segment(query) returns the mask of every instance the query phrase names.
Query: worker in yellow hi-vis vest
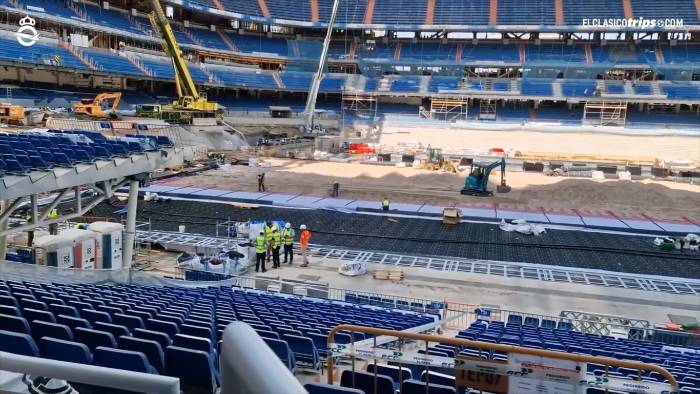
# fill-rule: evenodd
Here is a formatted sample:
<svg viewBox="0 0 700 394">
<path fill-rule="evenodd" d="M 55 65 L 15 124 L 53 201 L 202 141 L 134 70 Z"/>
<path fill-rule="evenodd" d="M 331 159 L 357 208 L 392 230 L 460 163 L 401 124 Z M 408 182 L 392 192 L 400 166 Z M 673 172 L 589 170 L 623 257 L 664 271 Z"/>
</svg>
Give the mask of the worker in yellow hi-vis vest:
<svg viewBox="0 0 700 394">
<path fill-rule="evenodd" d="M 264 231 L 261 230 L 259 234 L 255 240 L 256 262 L 256 267 L 255 271 L 259 272 L 261 262 L 262 264 L 262 272 L 266 272 L 265 263 L 265 258 L 267 243 Z"/>
<path fill-rule="evenodd" d="M 54 208 L 49 212 L 48 217 L 47 215 L 48 220 L 54 220 L 58 218 L 59 214 L 58 210 Z M 49 225 L 49 233 L 52 235 L 56 235 L 58 231 L 58 223 L 52 223 L 50 224 Z"/>
<path fill-rule="evenodd" d="M 285 228 L 282 234 L 282 237 L 284 245 L 284 256 L 285 260 L 282 262 L 285 263 L 292 264 L 293 258 L 293 244 L 295 235 L 295 231 L 291 227 L 291 223 L 287 222 L 285 225 Z"/>
</svg>

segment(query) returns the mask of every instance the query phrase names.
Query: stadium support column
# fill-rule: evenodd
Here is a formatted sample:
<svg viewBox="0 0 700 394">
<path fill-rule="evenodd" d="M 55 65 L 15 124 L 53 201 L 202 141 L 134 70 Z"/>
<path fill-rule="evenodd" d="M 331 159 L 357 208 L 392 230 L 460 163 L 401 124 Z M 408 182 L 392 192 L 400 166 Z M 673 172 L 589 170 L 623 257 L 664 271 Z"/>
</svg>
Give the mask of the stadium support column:
<svg viewBox="0 0 700 394">
<path fill-rule="evenodd" d="M 131 267 L 133 259 L 135 236 L 136 219 L 139 184 L 139 180 L 135 178 L 132 178 L 129 185 L 129 189 L 126 224 L 124 242 L 123 267 Z"/>
<path fill-rule="evenodd" d="M 311 86 L 308 95 L 304 113 L 306 117 L 305 124 L 306 131 L 313 129 L 313 120 L 318 92 L 321 80 L 323 77 L 325 67 L 332 35 L 333 28 L 338 10 L 340 0 L 334 0 L 332 11 L 323 45 L 321 56 L 320 56 L 318 69 L 313 78 Z"/>
</svg>

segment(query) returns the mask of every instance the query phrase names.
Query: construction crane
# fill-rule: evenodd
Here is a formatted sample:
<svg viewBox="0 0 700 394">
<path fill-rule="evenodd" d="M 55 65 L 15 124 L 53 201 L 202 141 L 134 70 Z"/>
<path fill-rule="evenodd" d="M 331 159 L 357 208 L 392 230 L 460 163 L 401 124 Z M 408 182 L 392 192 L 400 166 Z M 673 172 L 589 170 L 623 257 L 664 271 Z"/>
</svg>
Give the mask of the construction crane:
<svg viewBox="0 0 700 394">
<path fill-rule="evenodd" d="M 99 93 L 93 98 L 81 99 L 80 103 L 75 103 L 73 106 L 74 113 L 79 116 L 85 116 L 93 118 L 117 118 L 117 109 L 121 99 L 122 94 L 118 91 L 113 93 Z"/>
<path fill-rule="evenodd" d="M 153 11 L 149 16 L 154 29 L 160 34 L 164 52 L 171 58 L 175 73 L 176 93 L 179 98 L 170 105 L 150 104 L 137 107 L 137 116 L 154 117 L 177 123 L 191 123 L 192 118 L 217 118 L 219 114 L 219 108 L 217 103 L 208 101 L 205 94 L 198 91 L 189 71 L 184 57 L 168 20 L 158 0 L 151 0 Z"/>
<path fill-rule="evenodd" d="M 334 0 L 332 10 L 323 44 L 323 46 L 317 70 L 313 77 L 304 111 L 305 120 L 304 129 L 305 132 L 312 132 L 313 128 L 314 128 L 313 119 L 315 111 L 318 92 L 320 87 L 320 84 L 324 74 L 331 41 L 333 28 L 339 7 L 340 0 Z"/>
<path fill-rule="evenodd" d="M 464 187 L 461 191 L 461 194 L 465 195 L 482 196 L 489 196 L 494 195 L 492 191 L 487 190 L 489 175 L 493 169 L 500 167 L 501 179 L 500 184 L 497 188 L 497 193 L 508 193 L 512 188 L 506 184 L 505 176 L 506 162 L 504 158 L 497 161 L 489 163 L 472 163 L 470 170 L 470 175 L 466 178 Z"/>
</svg>

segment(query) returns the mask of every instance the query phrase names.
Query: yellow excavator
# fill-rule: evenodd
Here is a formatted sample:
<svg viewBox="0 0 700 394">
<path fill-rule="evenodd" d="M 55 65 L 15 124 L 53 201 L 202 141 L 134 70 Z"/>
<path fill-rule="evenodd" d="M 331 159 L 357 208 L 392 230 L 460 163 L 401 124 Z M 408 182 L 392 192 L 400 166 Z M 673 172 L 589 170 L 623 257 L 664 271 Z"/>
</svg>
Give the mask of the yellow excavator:
<svg viewBox="0 0 700 394">
<path fill-rule="evenodd" d="M 73 106 L 74 113 L 78 116 L 84 116 L 92 118 L 110 118 L 115 119 L 118 117 L 116 111 L 121 99 L 122 94 L 118 91 L 113 93 L 99 93 L 93 98 L 81 99 L 80 103 L 75 103 Z"/>
<path fill-rule="evenodd" d="M 156 104 L 148 104 L 137 106 L 136 115 L 142 117 L 159 118 L 174 123 L 191 123 L 193 118 L 217 118 L 221 115 L 217 103 L 208 101 L 205 94 L 199 93 L 187 67 L 185 59 L 166 16 L 158 0 L 151 0 L 153 11 L 149 16 L 154 29 L 161 35 L 163 49 L 172 61 L 175 73 L 176 91 L 178 99 L 171 104 L 166 105 Z"/>
<path fill-rule="evenodd" d="M 22 125 L 26 123 L 25 110 L 23 106 L 3 103 L 0 103 L 0 122 L 4 122 L 10 124 L 18 124 Z"/>
</svg>

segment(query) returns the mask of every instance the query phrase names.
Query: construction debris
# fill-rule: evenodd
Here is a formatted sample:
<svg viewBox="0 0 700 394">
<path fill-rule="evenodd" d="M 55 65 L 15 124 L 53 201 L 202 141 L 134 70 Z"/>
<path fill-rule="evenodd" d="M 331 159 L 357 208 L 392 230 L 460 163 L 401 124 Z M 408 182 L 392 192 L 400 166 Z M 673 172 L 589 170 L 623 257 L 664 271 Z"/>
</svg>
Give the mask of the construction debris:
<svg viewBox="0 0 700 394">
<path fill-rule="evenodd" d="M 546 229 L 542 225 L 538 225 L 527 223 L 527 221 L 523 219 L 516 219 L 511 221 L 511 223 L 507 223 L 503 218 L 499 225 L 500 229 L 507 232 L 517 232 L 526 235 L 539 235 L 545 233 Z"/>
<path fill-rule="evenodd" d="M 373 272 L 373 278 L 379 280 L 383 280 L 400 281 L 404 279 L 404 275 L 403 271 L 397 270 L 377 270 Z"/>
</svg>

